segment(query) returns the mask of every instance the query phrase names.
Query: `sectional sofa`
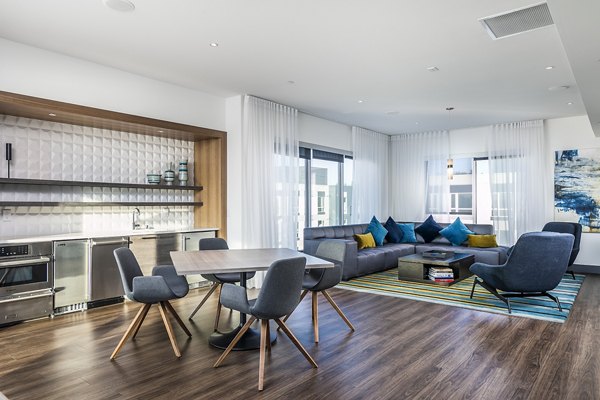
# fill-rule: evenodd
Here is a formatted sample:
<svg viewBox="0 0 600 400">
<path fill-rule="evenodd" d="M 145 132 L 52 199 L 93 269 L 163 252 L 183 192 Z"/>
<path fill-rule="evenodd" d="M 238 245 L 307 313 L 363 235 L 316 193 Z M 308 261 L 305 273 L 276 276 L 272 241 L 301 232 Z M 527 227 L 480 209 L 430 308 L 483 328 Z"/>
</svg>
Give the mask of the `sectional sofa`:
<svg viewBox="0 0 600 400">
<path fill-rule="evenodd" d="M 347 280 L 356 277 L 397 267 L 397 261 L 399 257 L 431 250 L 462 252 L 475 255 L 475 262 L 500 265 L 506 261 L 508 247 L 477 248 L 464 246 L 454 246 L 445 238 L 439 236 L 430 243 L 425 243 L 420 235 L 416 235 L 417 243 L 386 243 L 382 246 L 357 250 L 357 243 L 353 238 L 353 234 L 363 234 L 367 228 L 369 224 L 355 224 L 348 225 L 304 228 L 304 253 L 315 255 L 319 243 L 324 240 L 342 240 L 346 245 L 346 250 L 342 268 L 343 272 L 342 280 Z M 468 228 L 476 234 L 494 234 L 493 225 L 475 224 L 465 224 Z M 450 224 L 438 223 L 444 228 Z M 420 223 L 415 223 L 415 227 L 419 227 Z"/>
</svg>

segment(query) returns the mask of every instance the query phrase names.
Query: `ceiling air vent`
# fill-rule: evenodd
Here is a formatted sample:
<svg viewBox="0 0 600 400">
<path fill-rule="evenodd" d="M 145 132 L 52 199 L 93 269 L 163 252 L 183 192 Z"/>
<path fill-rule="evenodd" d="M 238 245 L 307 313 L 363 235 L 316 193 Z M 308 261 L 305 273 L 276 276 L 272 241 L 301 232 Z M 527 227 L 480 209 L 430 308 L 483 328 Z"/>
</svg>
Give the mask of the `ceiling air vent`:
<svg viewBox="0 0 600 400">
<path fill-rule="evenodd" d="M 494 40 L 511 36 L 540 28 L 554 24 L 552 17 L 549 10 L 548 6 L 545 2 L 519 9 L 479 19 L 486 30 Z"/>
</svg>

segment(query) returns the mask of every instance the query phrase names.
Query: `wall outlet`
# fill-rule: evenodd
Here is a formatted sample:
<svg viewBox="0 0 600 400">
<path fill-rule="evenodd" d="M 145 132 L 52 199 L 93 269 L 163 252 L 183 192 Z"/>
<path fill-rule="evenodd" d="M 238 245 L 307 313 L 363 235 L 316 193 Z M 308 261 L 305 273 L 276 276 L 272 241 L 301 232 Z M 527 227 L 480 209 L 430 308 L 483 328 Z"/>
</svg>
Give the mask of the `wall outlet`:
<svg viewBox="0 0 600 400">
<path fill-rule="evenodd" d="M 3 222 L 7 222 L 11 220 L 11 218 L 13 211 L 11 208 L 3 208 L 1 211 L 2 216 L 2 220 Z"/>
</svg>

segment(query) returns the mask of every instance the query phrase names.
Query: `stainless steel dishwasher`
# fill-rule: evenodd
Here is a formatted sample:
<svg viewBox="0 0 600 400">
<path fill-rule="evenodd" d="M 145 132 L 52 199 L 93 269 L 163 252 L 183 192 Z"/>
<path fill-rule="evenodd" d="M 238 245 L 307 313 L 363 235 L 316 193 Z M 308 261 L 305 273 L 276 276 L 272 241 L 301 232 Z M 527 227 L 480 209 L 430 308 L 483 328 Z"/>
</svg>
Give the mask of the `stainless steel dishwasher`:
<svg viewBox="0 0 600 400">
<path fill-rule="evenodd" d="M 156 234 L 137 236 L 131 236 L 130 248 L 136 257 L 144 275 L 152 275 L 152 269 L 158 265 L 173 265 L 170 256 L 170 251 L 177 251 L 182 249 L 182 239 L 180 233 L 170 233 L 168 234 Z"/>
<path fill-rule="evenodd" d="M 114 237 L 110 238 L 95 238 L 90 240 L 90 255 L 89 292 L 88 307 L 94 307 L 102 305 L 114 303 L 123 300 L 124 291 L 123 289 L 120 275 L 113 252 L 116 248 L 128 247 L 129 241 L 127 237 Z"/>
<path fill-rule="evenodd" d="M 54 242 L 54 248 L 53 252 L 55 260 L 54 267 L 54 286 L 55 290 L 54 303 L 54 310 L 55 314 L 59 314 L 77 311 L 82 311 L 87 308 L 88 288 L 89 240 L 74 240 Z"/>
</svg>

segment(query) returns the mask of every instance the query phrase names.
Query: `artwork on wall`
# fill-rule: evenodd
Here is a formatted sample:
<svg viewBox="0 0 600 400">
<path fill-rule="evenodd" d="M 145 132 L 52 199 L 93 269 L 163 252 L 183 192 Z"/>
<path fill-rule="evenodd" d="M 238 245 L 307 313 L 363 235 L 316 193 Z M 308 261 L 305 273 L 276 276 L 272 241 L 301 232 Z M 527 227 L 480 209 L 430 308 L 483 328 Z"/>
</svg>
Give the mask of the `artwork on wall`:
<svg viewBox="0 0 600 400">
<path fill-rule="evenodd" d="M 554 188 L 554 212 L 556 221 L 577 222 L 582 224 L 584 232 L 600 232 L 600 148 L 555 151 Z"/>
</svg>

